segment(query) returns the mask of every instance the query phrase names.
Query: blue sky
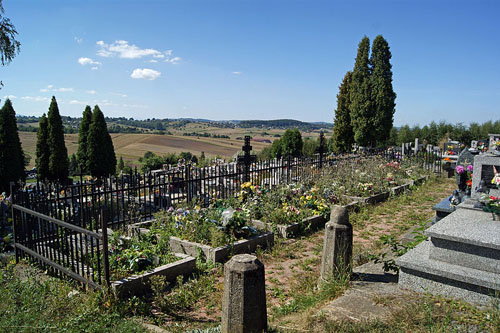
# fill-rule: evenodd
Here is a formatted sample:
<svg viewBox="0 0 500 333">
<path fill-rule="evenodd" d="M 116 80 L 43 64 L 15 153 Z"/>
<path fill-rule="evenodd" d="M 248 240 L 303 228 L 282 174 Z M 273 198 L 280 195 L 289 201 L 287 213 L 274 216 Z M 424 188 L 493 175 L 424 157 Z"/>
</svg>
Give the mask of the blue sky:
<svg viewBox="0 0 500 333">
<path fill-rule="evenodd" d="M 190 1 L 127 1 L 63 1 L 3 0 L 6 13 L 18 30 L 21 52 L 10 65 L 0 68 L 3 87 L 0 91 L 2 99 L 10 95 L 17 114 L 40 115 L 48 110 L 50 96 L 55 95 L 62 115 L 80 116 L 86 104 L 99 105 L 106 116 L 121 116 L 139 119 L 151 118 L 266 119 L 291 118 L 306 121 L 332 121 L 338 87 L 345 73 L 353 67 L 359 41 L 365 34 L 371 41 L 380 33 L 386 38 L 391 48 L 396 102 L 395 125 L 424 125 L 433 120 L 466 123 L 500 119 L 500 72 L 498 62 L 500 54 L 499 1 L 278 1 L 274 0 Z"/>
</svg>

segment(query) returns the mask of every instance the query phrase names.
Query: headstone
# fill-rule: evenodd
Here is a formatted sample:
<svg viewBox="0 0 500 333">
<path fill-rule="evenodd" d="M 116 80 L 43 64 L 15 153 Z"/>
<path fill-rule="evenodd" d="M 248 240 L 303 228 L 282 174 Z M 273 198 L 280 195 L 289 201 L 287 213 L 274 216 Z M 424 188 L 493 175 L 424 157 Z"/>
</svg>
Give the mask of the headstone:
<svg viewBox="0 0 500 333">
<path fill-rule="evenodd" d="M 460 154 L 457 161 L 457 165 L 467 166 L 468 165 L 474 165 L 474 159 L 475 155 L 471 153 L 468 149 L 464 149 Z"/>
<path fill-rule="evenodd" d="M 419 140 L 420 139 L 416 138 L 415 139 L 414 154 L 417 154 L 419 150 Z"/>
<path fill-rule="evenodd" d="M 222 305 L 222 317 L 221 332 L 226 333 L 263 332 L 267 331 L 267 320 L 264 265 L 255 256 L 247 254 L 234 255 L 235 256 L 224 265 L 224 289 Z"/>
<path fill-rule="evenodd" d="M 405 147 L 405 143 L 403 143 L 401 147 L 401 152 L 402 156 L 404 156 L 406 152 Z"/>
<path fill-rule="evenodd" d="M 433 152 L 434 150 L 434 149 L 433 145 L 429 144 L 426 146 L 426 151 L 429 152 Z"/>
<path fill-rule="evenodd" d="M 477 199 L 480 195 L 477 192 L 481 180 L 484 180 L 485 185 L 489 190 L 489 194 L 495 196 L 500 196 L 500 191 L 496 187 L 491 181 L 495 175 L 495 170 L 500 173 L 500 156 L 492 155 L 494 154 L 485 153 L 478 155 L 474 158 L 474 167 L 472 183 L 472 197 Z"/>
<path fill-rule="evenodd" d="M 471 143 L 471 149 L 477 150 L 478 145 L 478 141 L 476 140 L 472 140 Z"/>
<path fill-rule="evenodd" d="M 496 153 L 497 149 L 497 144 L 500 140 L 500 134 L 489 134 L 489 145 L 488 152 L 492 153 Z"/>
<path fill-rule="evenodd" d="M 461 145 L 458 143 L 451 142 L 447 142 L 445 143 L 444 144 L 444 150 L 447 155 L 458 155 L 461 151 Z"/>
</svg>

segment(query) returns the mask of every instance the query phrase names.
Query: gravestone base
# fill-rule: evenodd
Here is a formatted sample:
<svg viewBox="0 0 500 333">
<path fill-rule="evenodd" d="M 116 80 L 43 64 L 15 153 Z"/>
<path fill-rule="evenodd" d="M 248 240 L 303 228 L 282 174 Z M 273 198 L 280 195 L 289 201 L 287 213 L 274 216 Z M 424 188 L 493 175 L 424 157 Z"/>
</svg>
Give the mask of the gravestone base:
<svg viewBox="0 0 500 333">
<path fill-rule="evenodd" d="M 500 221 L 494 219 L 492 214 L 473 209 L 458 209 L 428 229 L 423 233 L 430 238 L 399 258 L 397 262 L 400 267 L 399 285 L 404 288 L 451 297 L 459 298 L 469 302 L 490 305 L 500 296 Z"/>
</svg>

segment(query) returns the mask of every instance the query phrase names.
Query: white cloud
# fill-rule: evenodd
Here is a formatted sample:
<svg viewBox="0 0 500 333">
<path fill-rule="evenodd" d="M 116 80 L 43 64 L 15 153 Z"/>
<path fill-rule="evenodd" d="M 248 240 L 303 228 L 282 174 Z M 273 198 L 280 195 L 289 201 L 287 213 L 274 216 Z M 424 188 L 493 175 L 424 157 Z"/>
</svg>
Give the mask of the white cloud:
<svg viewBox="0 0 500 333">
<path fill-rule="evenodd" d="M 141 68 L 137 68 L 132 72 L 131 77 L 135 79 L 139 79 L 154 80 L 161 76 L 161 72 L 151 69 L 146 68 L 142 69 Z"/>
<path fill-rule="evenodd" d="M 101 48 L 97 51 L 97 55 L 104 57 L 117 57 L 127 59 L 137 59 L 145 57 L 150 57 L 155 58 L 150 60 L 150 62 L 155 62 L 152 60 L 159 59 L 165 59 L 165 61 L 173 64 L 177 63 L 182 59 L 178 57 L 171 58 L 173 51 L 171 50 L 167 50 L 163 52 L 152 48 L 141 48 L 133 44 L 129 44 L 129 42 L 125 40 L 117 40 L 110 44 L 106 43 L 102 40 L 95 43 Z"/>
<path fill-rule="evenodd" d="M 39 96 L 24 96 L 20 98 L 23 100 L 25 100 L 37 102 L 49 102 L 51 98 Z"/>
<path fill-rule="evenodd" d="M 148 107 L 146 105 L 134 104 L 122 104 L 122 107 L 131 108 L 137 108 L 144 109 Z"/>
<path fill-rule="evenodd" d="M 88 105 L 89 103 L 82 101 L 76 100 L 72 100 L 68 103 L 74 105 Z"/>
<path fill-rule="evenodd" d="M 147 62 L 153 63 L 157 63 L 158 61 L 154 59 L 152 59 Z"/>
<path fill-rule="evenodd" d="M 98 70 L 99 67 L 95 66 L 90 68 L 92 69 L 90 70 Z"/>
<path fill-rule="evenodd" d="M 240 75 L 243 73 L 238 71 L 233 71 L 232 74 L 235 75 Z"/>
<path fill-rule="evenodd" d="M 180 62 L 181 58 L 179 57 L 175 57 L 171 58 L 167 58 L 165 61 L 166 62 L 168 62 L 172 64 L 178 64 Z"/>
<path fill-rule="evenodd" d="M 118 96 L 124 98 L 128 97 L 126 94 L 114 92 L 110 92 L 111 96 L 112 95 Z"/>
<path fill-rule="evenodd" d="M 90 58 L 86 57 L 81 57 L 78 59 L 78 63 L 83 66 L 88 65 L 100 65 L 101 63 Z"/>
<path fill-rule="evenodd" d="M 78 44 L 81 44 L 83 42 L 83 38 L 79 38 L 75 36 L 74 39 Z"/>
<path fill-rule="evenodd" d="M 65 88 L 61 87 L 63 88 L 58 88 L 53 90 L 53 91 L 58 92 L 74 92 L 74 89 L 72 88 Z"/>
<path fill-rule="evenodd" d="M 71 87 L 65 88 L 66 87 L 56 88 L 52 85 L 48 85 L 46 88 L 42 88 L 41 87 L 40 92 L 74 92 L 74 88 L 69 88 Z"/>
<path fill-rule="evenodd" d="M 12 99 L 10 100 L 15 99 L 17 98 L 17 97 L 13 95 L 7 95 L 2 98 L 7 99 Z"/>
<path fill-rule="evenodd" d="M 92 95 L 97 94 L 97 91 L 93 90 L 88 90 L 86 91 L 87 93 Z"/>
<path fill-rule="evenodd" d="M 147 56 L 160 57 L 160 58 L 165 56 L 160 51 L 150 48 L 142 49 L 135 45 L 131 44 L 124 40 L 118 40 L 113 43 L 109 44 L 99 41 L 96 43 L 102 48 L 96 53 L 101 56 L 106 57 L 118 56 L 119 58 L 134 59 L 141 58 Z"/>
</svg>

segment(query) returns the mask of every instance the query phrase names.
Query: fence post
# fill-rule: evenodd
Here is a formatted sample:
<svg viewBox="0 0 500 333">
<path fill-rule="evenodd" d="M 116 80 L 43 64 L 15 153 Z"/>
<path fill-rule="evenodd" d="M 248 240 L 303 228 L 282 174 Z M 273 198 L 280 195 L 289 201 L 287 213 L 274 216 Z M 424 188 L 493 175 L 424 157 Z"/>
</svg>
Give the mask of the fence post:
<svg viewBox="0 0 500 333">
<path fill-rule="evenodd" d="M 318 151 L 319 153 L 319 168 L 321 169 L 323 166 L 323 157 L 325 150 L 325 146 L 324 148 L 325 142 L 325 140 L 323 131 L 321 131 L 320 134 L 320 139 Z"/>
<path fill-rule="evenodd" d="M 190 164 L 186 164 L 185 167 L 185 175 L 186 191 L 187 195 L 186 193 L 187 202 L 190 203 L 192 199 L 192 195 L 191 191 L 192 187 L 190 183 L 191 175 L 191 166 Z"/>
<path fill-rule="evenodd" d="M 110 284 L 109 269 L 108 245 L 107 222 L 107 214 L 106 207 L 101 206 L 101 213 L 99 217 L 100 221 L 100 224 L 102 232 L 103 254 L 103 267 L 104 283 L 107 288 Z"/>
<path fill-rule="evenodd" d="M 18 251 L 16 245 L 18 236 L 16 230 L 16 224 L 14 210 L 14 198 L 15 196 L 13 192 L 15 184 L 12 180 L 10 183 L 10 187 L 11 207 L 12 224 L 13 236 L 14 248 L 16 264 L 20 263 L 19 262 L 19 256 Z"/>
</svg>

